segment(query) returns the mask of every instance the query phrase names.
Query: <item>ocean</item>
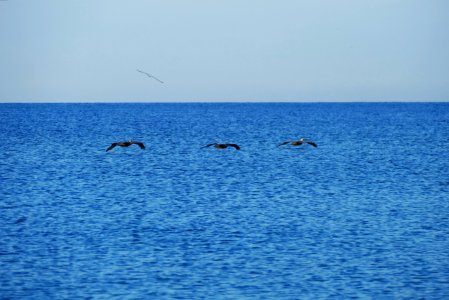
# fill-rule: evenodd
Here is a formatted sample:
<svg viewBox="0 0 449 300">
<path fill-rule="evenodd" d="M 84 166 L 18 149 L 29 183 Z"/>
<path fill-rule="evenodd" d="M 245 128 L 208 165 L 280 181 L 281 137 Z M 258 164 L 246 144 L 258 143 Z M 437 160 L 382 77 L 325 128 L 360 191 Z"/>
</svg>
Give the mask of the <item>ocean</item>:
<svg viewBox="0 0 449 300">
<path fill-rule="evenodd" d="M 449 103 L 214 103 L 136 104 L 0 104 L 0 299 L 413 299 L 449 299 Z M 131 139 L 143 142 L 147 149 L 141 150 L 137 145 L 105 151 L 111 143 Z M 278 145 L 302 137 L 313 140 L 319 147 Z M 236 143 L 242 150 L 201 148 L 212 143 Z"/>
</svg>

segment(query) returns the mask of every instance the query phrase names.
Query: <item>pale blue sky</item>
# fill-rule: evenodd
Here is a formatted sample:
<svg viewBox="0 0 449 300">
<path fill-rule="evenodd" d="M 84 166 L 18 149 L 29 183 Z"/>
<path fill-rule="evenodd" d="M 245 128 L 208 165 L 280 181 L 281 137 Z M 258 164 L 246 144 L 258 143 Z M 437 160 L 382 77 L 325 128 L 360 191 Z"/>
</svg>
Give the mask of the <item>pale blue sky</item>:
<svg viewBox="0 0 449 300">
<path fill-rule="evenodd" d="M 449 0 L 308 0 L 247 1 L 225 0 L 220 1 L 208 0 L 147 1 L 143 0 L 0 0 L 0 102 L 57 102 L 192 101 L 449 101 Z M 162 84 L 137 72 L 138 68 L 156 76 L 166 83 Z"/>
</svg>

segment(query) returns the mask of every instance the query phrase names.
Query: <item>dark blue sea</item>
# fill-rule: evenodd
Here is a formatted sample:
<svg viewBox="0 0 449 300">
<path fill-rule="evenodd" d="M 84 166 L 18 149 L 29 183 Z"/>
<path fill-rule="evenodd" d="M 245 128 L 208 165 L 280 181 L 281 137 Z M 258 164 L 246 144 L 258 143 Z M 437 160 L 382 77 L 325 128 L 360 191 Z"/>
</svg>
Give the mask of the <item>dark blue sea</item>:
<svg viewBox="0 0 449 300">
<path fill-rule="evenodd" d="M 291 103 L 189 104 L 0 104 L 0 299 L 400 299 L 449 299 L 449 103 L 341 103 L 305 104 Z M 131 139 L 144 142 L 147 149 L 141 150 L 137 145 L 105 151 L 111 143 Z M 277 145 L 301 137 L 312 139 L 319 147 Z M 237 143 L 242 149 L 200 148 L 209 143 Z"/>
</svg>

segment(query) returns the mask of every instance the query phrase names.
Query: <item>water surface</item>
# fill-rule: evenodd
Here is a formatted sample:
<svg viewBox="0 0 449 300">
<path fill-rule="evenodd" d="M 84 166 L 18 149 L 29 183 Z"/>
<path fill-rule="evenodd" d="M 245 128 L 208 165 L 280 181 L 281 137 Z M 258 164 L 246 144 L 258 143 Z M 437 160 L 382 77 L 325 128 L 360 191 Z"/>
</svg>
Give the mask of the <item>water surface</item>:
<svg viewBox="0 0 449 300">
<path fill-rule="evenodd" d="M 350 298 L 441 299 L 449 296 L 449 103 L 391 104 L 373 103 L 319 104 L 1 104 L 0 112 L 0 299 L 52 299 L 71 298 L 118 299 L 246 299 Z M 300 137 L 312 138 L 319 147 L 276 147 L 281 142 Z M 135 146 L 104 151 L 113 141 L 138 139 L 146 144 L 144 152 Z M 212 142 L 238 143 L 242 150 L 199 148 Z"/>
</svg>

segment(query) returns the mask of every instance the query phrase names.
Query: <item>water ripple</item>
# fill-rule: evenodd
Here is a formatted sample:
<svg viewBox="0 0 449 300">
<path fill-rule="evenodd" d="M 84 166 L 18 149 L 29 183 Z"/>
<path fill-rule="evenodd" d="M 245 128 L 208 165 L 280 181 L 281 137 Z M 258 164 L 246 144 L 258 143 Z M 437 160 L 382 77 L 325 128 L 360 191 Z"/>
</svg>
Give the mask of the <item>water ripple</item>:
<svg viewBox="0 0 449 300">
<path fill-rule="evenodd" d="M 11 299 L 98 298 L 216 299 L 257 298 L 293 299 L 302 298 L 413 298 L 440 299 L 449 297 L 448 240 L 449 150 L 449 106 L 445 104 L 94 104 L 17 105 L 0 105 L 1 146 L 0 151 L 1 212 L 0 221 L 0 298 Z M 104 152 L 111 142 L 129 138 L 145 141 L 146 151 L 133 147 Z M 280 142 L 302 136 L 317 140 L 318 148 L 276 147 Z M 238 143 L 243 150 L 199 149 L 212 142 Z"/>
</svg>

